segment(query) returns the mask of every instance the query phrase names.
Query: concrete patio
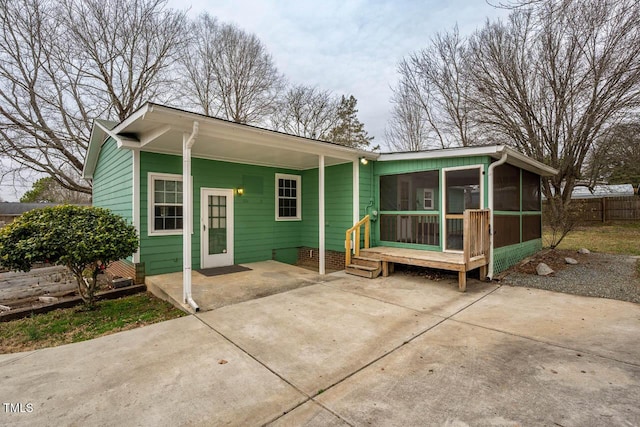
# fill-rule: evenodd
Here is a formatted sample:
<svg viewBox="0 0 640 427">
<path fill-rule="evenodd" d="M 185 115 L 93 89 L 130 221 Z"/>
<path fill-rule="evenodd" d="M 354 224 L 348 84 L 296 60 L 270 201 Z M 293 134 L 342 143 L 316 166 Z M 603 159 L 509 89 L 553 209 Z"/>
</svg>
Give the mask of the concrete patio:
<svg viewBox="0 0 640 427">
<path fill-rule="evenodd" d="M 640 305 L 630 303 L 469 281 L 467 294 L 458 293 L 456 280 L 432 282 L 419 277 L 397 275 L 375 280 L 361 279 L 339 273 L 330 276 L 333 280 L 310 285 L 194 315 L 85 342 L 20 354 L 0 355 L 1 402 L 31 404 L 32 411 L 19 413 L 0 409 L 0 425 L 36 426 L 53 425 L 265 425 L 284 426 L 440 425 L 453 426 L 478 425 L 505 426 L 540 425 L 585 426 L 640 425 Z"/>
<path fill-rule="evenodd" d="M 228 305 L 263 297 L 318 283 L 322 283 L 337 279 L 331 275 L 322 276 L 311 270 L 275 261 L 264 261 L 241 265 L 250 270 L 213 276 L 209 277 L 196 271 L 192 271 L 192 295 L 202 311 L 208 311 Z M 193 313 L 193 309 L 182 301 L 182 272 L 148 276 L 145 280 L 148 290 L 158 297 L 189 313 Z"/>
</svg>

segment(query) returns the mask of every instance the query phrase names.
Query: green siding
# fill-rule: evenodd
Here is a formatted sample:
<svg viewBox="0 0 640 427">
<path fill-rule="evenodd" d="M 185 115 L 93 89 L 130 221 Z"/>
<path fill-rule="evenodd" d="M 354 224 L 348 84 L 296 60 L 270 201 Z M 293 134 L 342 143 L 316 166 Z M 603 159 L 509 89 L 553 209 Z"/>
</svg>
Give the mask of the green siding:
<svg viewBox="0 0 640 427">
<path fill-rule="evenodd" d="M 140 256 L 145 265 L 145 275 L 152 275 L 178 271 L 182 270 L 182 235 L 160 236 L 148 236 L 148 172 L 182 174 L 182 157 L 152 153 L 141 152 L 140 157 Z"/>
<path fill-rule="evenodd" d="M 346 230 L 353 225 L 353 206 L 352 177 L 353 167 L 351 163 L 325 167 L 325 249 L 330 250 L 344 252 L 344 238 Z M 318 238 L 318 196 L 319 192 L 318 175 L 318 169 L 305 171 L 303 177 L 303 214 L 305 215 L 303 224 L 301 246 L 319 247 Z"/>
<path fill-rule="evenodd" d="M 126 219 L 129 223 L 133 222 L 132 204 L 133 172 L 133 157 L 131 151 L 122 149 L 118 149 L 116 144 L 112 139 L 108 139 L 103 145 L 100 152 L 94 173 L 93 182 L 93 205 L 96 206 L 106 208 Z"/>
<path fill-rule="evenodd" d="M 194 233 L 192 237 L 192 268 L 200 268 L 200 188 L 221 188 L 232 189 L 243 187 L 245 191 L 243 196 L 234 196 L 234 263 L 245 263 L 273 259 L 293 263 L 297 258 L 297 248 L 301 246 L 318 247 L 318 170 L 298 171 L 208 160 L 193 158 L 192 169 L 194 192 Z M 148 204 L 148 176 L 150 172 L 161 173 L 182 174 L 182 157 L 142 152 L 141 157 L 141 255 L 146 267 L 146 274 L 151 275 L 182 270 L 182 236 L 148 236 L 147 214 Z M 344 165 L 327 167 L 325 172 L 327 195 L 326 223 L 327 249 L 344 251 L 344 232 L 352 223 L 351 163 Z M 302 182 L 302 221 L 275 221 L 275 177 L 276 173 L 300 175 Z"/>
</svg>

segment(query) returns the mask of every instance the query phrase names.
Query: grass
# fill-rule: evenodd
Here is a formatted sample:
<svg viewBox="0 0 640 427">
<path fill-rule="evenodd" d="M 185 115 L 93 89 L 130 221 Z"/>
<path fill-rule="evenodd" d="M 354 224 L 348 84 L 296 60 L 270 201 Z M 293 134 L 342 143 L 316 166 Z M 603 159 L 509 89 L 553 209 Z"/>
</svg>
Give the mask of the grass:
<svg viewBox="0 0 640 427">
<path fill-rule="evenodd" d="M 183 316 L 185 313 L 177 309 L 169 304 L 146 293 L 142 293 L 113 300 L 98 301 L 94 310 L 88 310 L 83 307 L 60 309 L 47 313 L 7 322 L 0 322 L 0 354 L 31 350 L 87 340 L 109 334 Z"/>
<path fill-rule="evenodd" d="M 630 222 L 628 223 L 606 223 L 603 225 L 579 227 L 568 234 L 559 245 L 558 249 L 576 250 L 584 247 L 591 251 L 615 254 L 640 255 L 640 222 Z M 543 235 L 543 242 L 547 247 L 549 243 L 551 234 L 548 230 L 544 230 Z"/>
</svg>

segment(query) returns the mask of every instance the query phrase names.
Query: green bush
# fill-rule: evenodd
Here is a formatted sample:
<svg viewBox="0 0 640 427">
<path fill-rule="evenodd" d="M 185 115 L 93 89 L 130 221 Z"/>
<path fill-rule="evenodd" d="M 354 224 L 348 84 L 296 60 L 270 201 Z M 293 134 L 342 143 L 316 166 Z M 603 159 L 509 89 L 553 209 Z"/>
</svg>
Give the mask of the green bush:
<svg viewBox="0 0 640 427">
<path fill-rule="evenodd" d="M 79 293 L 88 306 L 93 306 L 95 293 L 97 286 L 97 275 L 112 262 L 131 256 L 138 248 L 138 239 L 135 228 L 127 223 L 123 218 L 105 209 L 93 207 L 81 207 L 68 205 L 31 210 L 19 217 L 12 223 L 0 230 L 0 264 L 8 269 L 28 272 L 35 263 L 47 262 L 52 264 L 63 265 L 70 269 L 76 277 Z M 86 279 L 82 276 L 85 270 L 89 271 L 90 278 Z"/>
</svg>

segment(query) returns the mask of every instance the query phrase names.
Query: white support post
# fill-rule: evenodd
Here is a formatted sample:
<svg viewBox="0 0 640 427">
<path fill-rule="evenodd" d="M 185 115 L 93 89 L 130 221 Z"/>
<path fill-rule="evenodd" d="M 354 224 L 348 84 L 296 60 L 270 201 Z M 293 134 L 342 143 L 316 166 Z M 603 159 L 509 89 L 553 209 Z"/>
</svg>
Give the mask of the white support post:
<svg viewBox="0 0 640 427">
<path fill-rule="evenodd" d="M 140 237 L 140 151 L 135 148 L 132 152 L 133 168 L 132 172 L 133 176 L 132 183 L 132 224 L 135 228 L 139 237 Z M 140 262 L 140 251 L 139 246 L 132 258 L 132 262 L 136 264 Z"/>
<path fill-rule="evenodd" d="M 319 274 L 322 275 L 326 274 L 325 265 L 325 181 L 325 162 L 324 155 L 319 155 L 319 174 L 318 178 L 319 184 Z"/>
<path fill-rule="evenodd" d="M 353 184 L 352 182 L 353 189 L 353 224 L 357 223 L 360 219 L 359 206 L 360 206 L 359 199 L 359 173 L 360 161 L 357 159 L 353 161 Z"/>
</svg>

